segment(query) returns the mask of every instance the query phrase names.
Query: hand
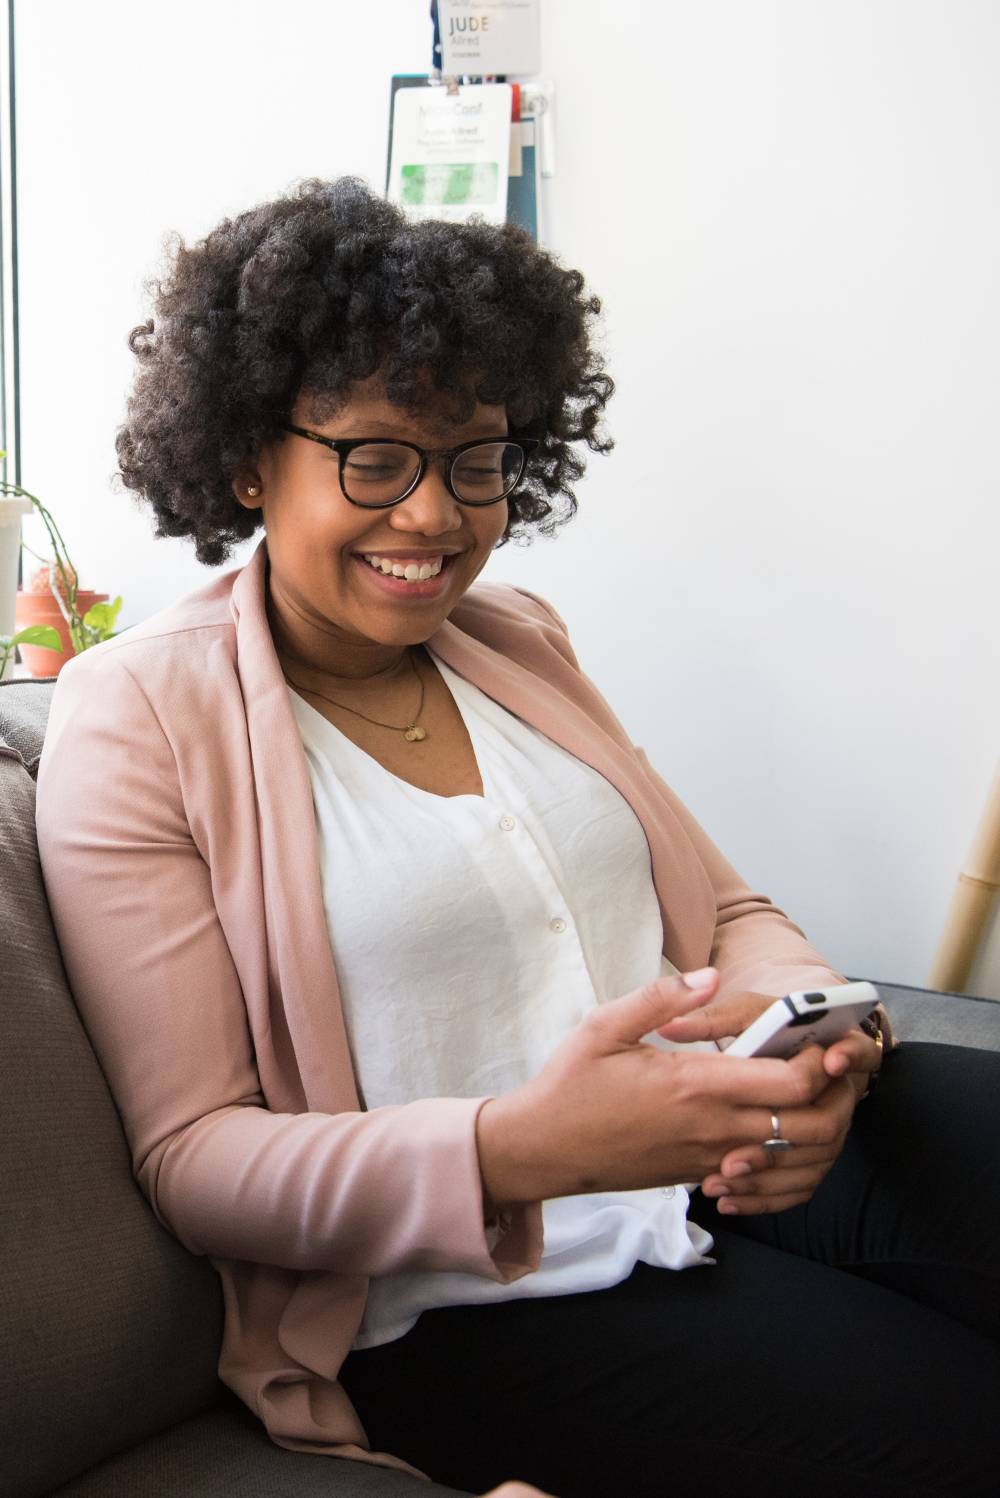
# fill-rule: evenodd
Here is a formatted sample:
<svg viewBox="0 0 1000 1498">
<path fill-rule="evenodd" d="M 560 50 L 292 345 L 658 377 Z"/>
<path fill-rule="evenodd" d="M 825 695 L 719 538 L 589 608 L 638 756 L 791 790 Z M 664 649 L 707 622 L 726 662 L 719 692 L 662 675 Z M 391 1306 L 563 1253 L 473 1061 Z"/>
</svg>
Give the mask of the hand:
<svg viewBox="0 0 1000 1498">
<path fill-rule="evenodd" d="M 798 1148 L 778 1154 L 761 1148 L 737 1149 L 723 1159 L 719 1172 L 712 1173 L 701 1182 L 703 1194 L 719 1199 L 719 1211 L 724 1215 L 740 1215 L 782 1210 L 809 1200 L 841 1150 L 855 1105 L 868 1089 L 872 1072 L 880 1065 L 880 1048 L 872 1039 L 856 1028 L 824 1051 L 811 1047 L 828 1078 L 848 1078 L 852 1091 L 847 1122 L 834 1147 Z M 774 997 L 745 991 L 670 1022 L 661 1032 L 668 1038 L 682 1042 L 722 1038 L 740 1033 L 774 1001 Z M 790 1137 L 787 1128 L 791 1115 L 781 1113 L 783 1136 Z M 843 1108 L 845 1100 L 842 1089 L 839 1100 L 825 1100 Z"/>
<path fill-rule="evenodd" d="M 720 1054 L 668 1052 L 640 1042 L 652 1030 L 668 1031 L 670 1021 L 707 1003 L 718 989 L 718 972 L 710 968 L 684 978 L 663 978 L 592 1010 L 560 1046 L 536 1077 L 511 1093 L 486 1101 L 479 1113 L 477 1139 L 485 1196 L 499 1211 L 518 1203 L 589 1192 L 626 1190 L 698 1180 L 718 1172 L 725 1156 L 768 1137 L 773 1109 L 797 1110 L 796 1142 L 810 1146 L 828 1146 L 834 1127 L 829 1111 L 809 1106 L 823 1093 L 849 1091 L 846 1082 L 830 1080 L 816 1060 L 804 1054 L 789 1061 L 763 1058 L 736 1063 Z"/>
<path fill-rule="evenodd" d="M 858 1098 L 847 1078 L 829 1079 L 824 1068 L 826 1053 L 816 1045 L 808 1045 L 794 1058 L 809 1065 L 820 1089 L 808 1108 L 772 1109 L 779 1117 L 782 1137 L 791 1141 L 793 1148 L 777 1152 L 766 1149 L 760 1144 L 735 1149 L 725 1155 L 717 1172 L 711 1172 L 700 1182 L 703 1195 L 717 1200 L 721 1215 L 754 1215 L 785 1210 L 809 1200 L 837 1158 L 843 1146 Z M 760 1064 L 751 1057 L 751 1061 L 730 1061 L 732 1065 Z M 770 1137 L 770 1127 L 762 1138 Z"/>
<path fill-rule="evenodd" d="M 743 991 L 673 1020 L 661 1030 L 666 1038 L 683 1043 L 712 1039 L 721 1042 L 739 1035 L 774 1002 L 774 997 L 750 991 Z M 852 1029 L 844 1038 L 830 1046 L 825 1053 L 824 1067 L 830 1077 L 848 1076 L 859 1100 L 868 1090 L 872 1073 L 878 1070 L 881 1063 L 881 1048 L 859 1029 Z"/>
<path fill-rule="evenodd" d="M 859 1029 L 853 1029 L 841 1040 L 833 1044 L 825 1051 L 824 1066 L 829 1076 L 847 1076 L 855 1090 L 857 1102 L 866 1096 L 870 1088 L 873 1075 L 879 1071 L 884 1059 L 884 1048 L 889 1049 L 892 1045 L 891 1030 L 885 1010 L 878 1006 L 883 1022 L 883 1046 Z"/>
<path fill-rule="evenodd" d="M 775 997 L 751 991 L 742 991 L 710 1003 L 693 1012 L 677 1016 L 660 1030 L 665 1038 L 682 1043 L 711 1040 L 721 1043 L 736 1037 L 746 1029 L 775 1001 Z"/>
<path fill-rule="evenodd" d="M 774 1002 L 774 996 L 744 990 L 689 1014 L 684 1014 L 665 1026 L 662 1033 L 669 1040 L 681 1041 L 708 1040 L 724 1041 L 741 1034 Z M 882 1066 L 882 1049 L 863 1031 L 853 1029 L 828 1048 L 823 1066 L 828 1077 L 847 1077 L 859 1098 L 863 1098 L 871 1082 L 871 1074 Z"/>
</svg>

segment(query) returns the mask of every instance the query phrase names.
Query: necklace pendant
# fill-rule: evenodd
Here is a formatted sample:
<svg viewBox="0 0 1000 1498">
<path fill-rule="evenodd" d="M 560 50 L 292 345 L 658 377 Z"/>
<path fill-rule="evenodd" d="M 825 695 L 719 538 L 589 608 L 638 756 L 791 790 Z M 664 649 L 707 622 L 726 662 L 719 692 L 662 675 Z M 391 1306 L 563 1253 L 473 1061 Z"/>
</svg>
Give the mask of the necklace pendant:
<svg viewBox="0 0 1000 1498">
<path fill-rule="evenodd" d="M 405 731 L 404 736 L 407 741 L 413 742 L 422 741 L 427 737 L 426 732 L 421 726 L 413 725 Z"/>
</svg>

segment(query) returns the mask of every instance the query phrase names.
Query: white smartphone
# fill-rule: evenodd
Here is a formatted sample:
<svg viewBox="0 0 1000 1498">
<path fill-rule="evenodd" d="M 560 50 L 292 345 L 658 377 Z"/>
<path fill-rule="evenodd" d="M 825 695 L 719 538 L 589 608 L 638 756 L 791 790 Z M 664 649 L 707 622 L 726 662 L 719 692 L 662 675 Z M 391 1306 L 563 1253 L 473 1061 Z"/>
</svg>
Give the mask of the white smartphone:
<svg viewBox="0 0 1000 1498">
<path fill-rule="evenodd" d="M 790 1058 L 810 1042 L 826 1047 L 840 1039 L 874 1008 L 880 999 L 877 989 L 870 982 L 854 982 L 816 990 L 794 992 L 776 1001 L 724 1050 L 724 1055 L 744 1058 L 754 1056 Z"/>
</svg>

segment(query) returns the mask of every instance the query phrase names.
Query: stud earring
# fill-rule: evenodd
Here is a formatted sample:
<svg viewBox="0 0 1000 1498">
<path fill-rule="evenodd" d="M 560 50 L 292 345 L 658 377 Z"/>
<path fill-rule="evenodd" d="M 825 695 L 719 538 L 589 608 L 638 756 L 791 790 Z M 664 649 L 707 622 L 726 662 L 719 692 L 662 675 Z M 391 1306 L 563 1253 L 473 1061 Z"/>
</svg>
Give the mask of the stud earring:
<svg viewBox="0 0 1000 1498">
<path fill-rule="evenodd" d="M 256 497 L 260 491 L 259 486 L 255 485 L 250 485 L 247 489 L 247 493 L 249 497 Z"/>
</svg>

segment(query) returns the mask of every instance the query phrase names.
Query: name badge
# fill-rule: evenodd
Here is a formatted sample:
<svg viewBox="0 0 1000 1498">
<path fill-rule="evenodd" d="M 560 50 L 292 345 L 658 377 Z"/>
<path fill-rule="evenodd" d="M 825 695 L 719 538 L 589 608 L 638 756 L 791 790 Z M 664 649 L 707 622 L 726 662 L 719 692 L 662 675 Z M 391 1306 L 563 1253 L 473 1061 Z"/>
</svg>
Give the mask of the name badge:
<svg viewBox="0 0 1000 1498">
<path fill-rule="evenodd" d="M 540 65 L 540 41 L 539 34 L 540 0 L 438 0 L 443 74 L 456 76 L 517 75 L 538 73 Z"/>
</svg>

